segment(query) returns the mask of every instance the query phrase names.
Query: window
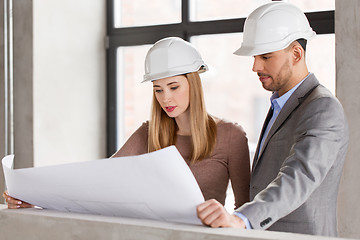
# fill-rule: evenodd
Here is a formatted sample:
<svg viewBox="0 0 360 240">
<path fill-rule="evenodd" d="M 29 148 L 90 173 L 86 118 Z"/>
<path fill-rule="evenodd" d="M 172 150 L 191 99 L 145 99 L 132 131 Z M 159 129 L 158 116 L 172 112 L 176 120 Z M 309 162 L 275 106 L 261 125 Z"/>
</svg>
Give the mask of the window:
<svg viewBox="0 0 360 240">
<path fill-rule="evenodd" d="M 246 18 L 255 8 L 261 5 L 267 3 L 272 1 L 270 0 L 263 0 L 241 1 L 240 5 L 238 0 L 224 0 L 220 1 L 206 0 L 190 0 L 190 20 L 193 21 L 220 20 L 218 19 Z"/>
<path fill-rule="evenodd" d="M 136 0 L 108 0 L 108 27 L 109 45 L 107 57 L 108 80 L 108 155 L 114 153 L 140 124 L 149 118 L 151 99 L 151 86 L 145 83 L 140 85 L 143 76 L 145 55 L 151 44 L 166 36 L 178 36 L 190 41 L 196 46 L 210 67 L 210 71 L 201 75 L 203 80 L 207 108 L 210 113 L 230 120 L 239 122 L 247 132 L 250 143 L 255 146 L 266 110 L 269 106 L 269 93 L 260 88 L 256 75 L 251 72 L 252 58 L 240 57 L 231 54 L 240 46 L 242 39 L 242 30 L 245 18 L 254 8 L 271 0 L 255 0 L 241 1 L 241 7 L 238 0 L 226 0 L 219 2 L 207 0 L 158 0 L 154 1 Z M 335 88 L 334 37 L 334 14 L 335 1 L 289 0 L 308 12 L 307 15 L 313 28 L 319 35 L 310 42 L 307 50 L 309 70 L 315 73 L 322 83 L 334 92 Z M 220 92 L 229 92 L 221 95 Z"/>
<path fill-rule="evenodd" d="M 201 75 L 204 88 L 207 110 L 212 114 L 221 118 L 237 122 L 245 129 L 249 141 L 254 148 L 259 134 L 269 106 L 269 98 L 271 94 L 263 89 L 259 83 L 257 75 L 251 71 L 253 59 L 250 57 L 242 57 L 231 54 L 239 48 L 242 38 L 242 33 L 231 33 L 229 34 L 219 34 L 195 36 L 190 39 L 200 52 L 204 60 L 209 66 L 209 71 Z"/>
<path fill-rule="evenodd" d="M 322 11 L 329 10 L 334 10 L 335 8 L 335 1 L 333 0 L 328 1 L 320 0 L 322 1 L 303 0 L 289 0 L 287 1 L 294 4 L 297 6 L 303 10 L 303 11 L 308 12 Z"/>
<path fill-rule="evenodd" d="M 144 62 L 146 54 L 151 45 L 160 39 L 169 36 L 177 36 L 192 42 L 200 52 L 205 62 L 209 65 L 210 71 L 201 74 L 204 90 L 206 105 L 208 112 L 216 116 L 237 122 L 244 127 L 248 137 L 250 149 L 253 154 L 267 110 L 270 105 L 269 98 L 271 94 L 262 88 L 255 73 L 251 71 L 253 58 L 247 57 L 240 57 L 232 54 L 240 45 L 242 41 L 242 34 L 245 17 L 258 6 L 271 0 L 253 0 L 241 1 L 241 7 L 236 0 L 213 1 L 207 0 L 156 0 L 152 1 L 138 0 L 108 0 L 108 24 L 107 77 L 108 88 L 107 115 L 107 152 L 110 157 L 140 125 L 150 117 L 152 85 L 148 83 L 141 84 L 144 72 Z M 314 72 L 322 84 L 328 87 L 331 91 L 335 92 L 335 55 L 334 18 L 334 9 L 335 1 L 323 0 L 316 1 L 306 0 L 289 0 L 305 11 L 312 27 L 319 35 L 308 44 L 307 55 L 309 71 Z M 230 211 L 232 204 L 232 192 L 229 190 L 226 205 Z"/>
<path fill-rule="evenodd" d="M 141 46 L 123 47 L 119 47 L 117 50 L 117 97 L 118 101 L 117 106 L 118 131 L 117 136 L 118 143 L 122 145 L 127 138 L 140 126 L 143 121 L 149 119 L 152 95 L 152 84 L 147 83 L 141 84 L 143 76 L 144 62 L 145 57 L 150 45 L 139 45 Z"/>
<path fill-rule="evenodd" d="M 181 23 L 181 0 L 154 0 L 150 1 L 146 0 L 114 0 L 114 26 L 118 28 L 119 27 L 128 27 L 160 24 L 177 23 Z"/>
</svg>

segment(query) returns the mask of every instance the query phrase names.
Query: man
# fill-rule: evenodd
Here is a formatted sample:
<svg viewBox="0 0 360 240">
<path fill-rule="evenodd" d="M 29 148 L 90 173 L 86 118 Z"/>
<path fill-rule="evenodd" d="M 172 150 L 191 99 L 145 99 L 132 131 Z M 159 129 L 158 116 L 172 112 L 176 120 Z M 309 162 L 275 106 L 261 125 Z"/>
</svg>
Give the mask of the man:
<svg viewBox="0 0 360 240">
<path fill-rule="evenodd" d="M 216 200 L 210 200 L 198 206 L 198 215 L 204 224 L 214 227 L 232 227 L 262 229 L 319 235 L 336 236 L 337 232 L 336 210 L 338 189 L 348 143 L 349 136 L 347 124 L 341 104 L 326 88 L 320 85 L 314 74 L 308 72 L 305 60 L 306 41 L 312 38 L 315 34 L 302 11 L 293 5 L 285 2 L 273 2 L 260 7 L 250 14 L 245 23 L 244 30 L 244 38 L 241 48 L 234 53 L 238 55 L 254 56 L 253 71 L 257 73 L 264 89 L 274 92 L 271 98 L 271 107 L 263 127 L 255 155 L 253 165 L 250 186 L 250 201 L 239 208 L 231 216 Z"/>
</svg>

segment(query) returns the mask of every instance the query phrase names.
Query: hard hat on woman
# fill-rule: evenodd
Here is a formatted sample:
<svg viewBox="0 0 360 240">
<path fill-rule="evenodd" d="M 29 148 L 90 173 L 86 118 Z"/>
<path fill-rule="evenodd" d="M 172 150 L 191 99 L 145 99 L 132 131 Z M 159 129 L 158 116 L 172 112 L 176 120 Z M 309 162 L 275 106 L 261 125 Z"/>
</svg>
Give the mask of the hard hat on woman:
<svg viewBox="0 0 360 240">
<path fill-rule="evenodd" d="M 142 82 L 158 80 L 164 78 L 198 71 L 199 73 L 204 72 L 208 70 L 207 66 L 202 59 L 198 51 L 189 43 L 180 38 L 176 37 L 170 37 L 157 41 L 148 52 L 146 56 L 145 63 L 145 73 L 144 78 Z"/>
</svg>

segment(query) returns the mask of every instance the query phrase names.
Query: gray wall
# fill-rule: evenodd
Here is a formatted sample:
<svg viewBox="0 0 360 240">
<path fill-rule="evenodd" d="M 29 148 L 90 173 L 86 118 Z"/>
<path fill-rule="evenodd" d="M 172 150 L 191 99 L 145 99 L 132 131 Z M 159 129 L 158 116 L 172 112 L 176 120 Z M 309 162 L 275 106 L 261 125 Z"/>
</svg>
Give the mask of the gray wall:
<svg viewBox="0 0 360 240">
<path fill-rule="evenodd" d="M 347 237 L 360 238 L 360 210 L 359 205 L 360 199 L 359 182 L 358 178 L 360 170 L 359 158 L 360 154 L 359 141 L 360 143 L 360 127 L 359 123 L 360 115 L 360 0 L 336 0 L 335 32 L 336 42 L 336 93 L 343 105 L 348 119 L 350 130 L 350 143 L 341 183 L 339 195 L 338 211 L 339 225 L 339 232 L 340 236 Z"/>
<path fill-rule="evenodd" d="M 14 66 L 13 73 L 14 83 L 13 87 L 14 109 L 14 142 L 15 160 L 14 164 L 15 168 L 33 167 L 34 157 L 33 114 L 33 42 L 33 5 L 31 1 L 13 1 L 13 37 L 14 41 L 13 58 Z"/>
<path fill-rule="evenodd" d="M 73 162 L 97 159 L 105 157 L 106 144 L 105 137 L 106 131 L 105 127 L 106 101 L 105 43 L 106 27 L 106 0 L 33 0 L 34 22 L 34 83 L 33 95 L 34 103 L 34 152 L 35 166 L 45 165 L 57 163 Z"/>
<path fill-rule="evenodd" d="M 13 59 L 13 100 L 14 106 L 13 110 L 14 148 L 16 159 L 15 167 L 28 167 L 33 166 L 33 129 L 32 125 L 33 121 L 33 98 L 32 85 L 33 61 L 32 16 L 32 5 L 31 1 L 13 1 Z M 0 133 L 1 139 L 0 156 L 2 157 L 6 152 L 9 153 L 12 151 L 10 144 L 5 152 L 5 105 L 4 90 L 5 86 L 4 75 L 5 68 L 4 57 L 4 0 L 1 3 L 1 28 L 0 32 L 1 38 L 1 46 L 0 53 L 1 57 L 0 64 L 0 84 L 1 88 L 0 111 Z M 3 174 L 1 170 L 0 177 L 0 191 L 4 190 Z M 7 126 L 10 128 L 10 124 Z"/>
<path fill-rule="evenodd" d="M 5 129 L 4 122 L 5 116 L 4 112 L 5 110 L 5 106 L 4 97 L 0 97 L 0 158 L 4 157 L 5 151 Z M 0 96 L 4 96 L 4 31 L 3 27 L 0 27 L 0 92 Z M 4 23 L 3 18 L 4 20 L 3 13 L 4 9 L 3 8 L 3 4 L 0 4 L 0 26 L 4 26 Z M 3 171 L 0 171 L 0 193 L 4 188 Z M 4 201 L 0 200 L 0 203 Z"/>
</svg>

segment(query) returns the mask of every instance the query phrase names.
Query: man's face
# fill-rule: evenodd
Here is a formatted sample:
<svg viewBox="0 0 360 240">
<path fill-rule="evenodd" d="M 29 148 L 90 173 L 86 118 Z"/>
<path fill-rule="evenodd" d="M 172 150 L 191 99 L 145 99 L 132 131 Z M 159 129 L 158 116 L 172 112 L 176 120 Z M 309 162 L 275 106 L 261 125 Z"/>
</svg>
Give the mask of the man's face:
<svg viewBox="0 0 360 240">
<path fill-rule="evenodd" d="M 252 70 L 257 73 L 262 84 L 265 90 L 274 91 L 278 92 L 279 96 L 283 95 L 293 87 L 292 78 L 293 72 L 291 56 L 293 51 L 285 49 L 261 55 L 254 56 L 254 62 Z"/>
</svg>

